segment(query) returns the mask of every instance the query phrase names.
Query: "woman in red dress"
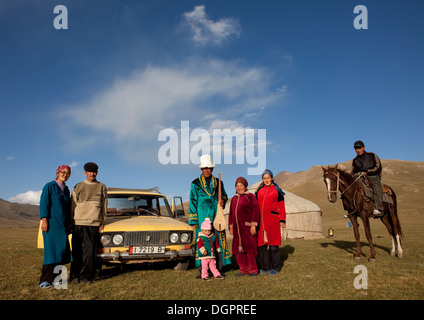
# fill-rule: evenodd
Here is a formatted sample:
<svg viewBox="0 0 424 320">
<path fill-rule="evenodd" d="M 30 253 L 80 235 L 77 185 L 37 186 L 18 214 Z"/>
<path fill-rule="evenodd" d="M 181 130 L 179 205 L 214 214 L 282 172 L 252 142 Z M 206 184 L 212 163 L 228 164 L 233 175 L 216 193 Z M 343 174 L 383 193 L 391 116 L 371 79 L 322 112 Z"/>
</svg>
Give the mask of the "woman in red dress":
<svg viewBox="0 0 424 320">
<path fill-rule="evenodd" d="M 281 244 L 281 236 L 280 227 L 285 228 L 286 219 L 286 215 L 284 199 L 284 193 L 273 180 L 273 175 L 271 171 L 267 169 L 262 175 L 262 182 L 255 194 L 259 204 L 260 210 L 260 218 L 258 240 L 258 249 L 261 266 L 260 274 L 267 272 L 270 274 L 277 274 L 281 269 L 281 261 L 279 247 Z"/>
<path fill-rule="evenodd" d="M 250 193 L 246 193 L 247 186 L 248 184 L 246 179 L 240 176 L 236 181 L 236 195 L 232 198 L 230 207 L 229 218 L 230 234 L 233 235 L 232 252 L 235 255 L 237 263 L 240 268 L 240 272 L 235 276 L 241 276 L 249 274 L 251 276 L 257 275 L 258 271 L 256 261 L 258 240 L 256 227 L 257 227 L 259 220 L 259 205 L 254 195 Z"/>
</svg>

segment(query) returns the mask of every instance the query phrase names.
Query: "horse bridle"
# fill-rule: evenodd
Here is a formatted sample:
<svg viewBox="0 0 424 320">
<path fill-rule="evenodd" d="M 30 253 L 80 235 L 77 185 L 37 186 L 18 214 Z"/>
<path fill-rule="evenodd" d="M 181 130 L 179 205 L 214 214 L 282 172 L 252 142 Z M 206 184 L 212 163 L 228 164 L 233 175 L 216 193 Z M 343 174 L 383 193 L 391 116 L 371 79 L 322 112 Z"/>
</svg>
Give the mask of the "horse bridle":
<svg viewBox="0 0 424 320">
<path fill-rule="evenodd" d="M 337 172 L 336 174 L 337 180 L 336 186 L 335 190 L 328 190 L 330 189 L 327 185 L 327 194 L 335 193 L 337 194 L 339 193 L 340 179 L 340 175 L 338 171 Z M 326 182 L 327 184 L 327 181 Z M 337 200 L 337 197 L 336 198 Z"/>
<path fill-rule="evenodd" d="M 340 197 L 350 188 L 363 176 L 364 176 L 364 172 L 360 172 L 358 176 L 343 192 L 339 192 L 340 183 L 342 183 L 344 186 L 344 182 L 340 179 L 340 174 L 338 170 L 336 174 L 337 179 L 336 188 L 335 190 L 329 190 L 328 186 L 327 188 L 327 192 L 328 194 L 335 193 L 339 195 Z"/>
</svg>

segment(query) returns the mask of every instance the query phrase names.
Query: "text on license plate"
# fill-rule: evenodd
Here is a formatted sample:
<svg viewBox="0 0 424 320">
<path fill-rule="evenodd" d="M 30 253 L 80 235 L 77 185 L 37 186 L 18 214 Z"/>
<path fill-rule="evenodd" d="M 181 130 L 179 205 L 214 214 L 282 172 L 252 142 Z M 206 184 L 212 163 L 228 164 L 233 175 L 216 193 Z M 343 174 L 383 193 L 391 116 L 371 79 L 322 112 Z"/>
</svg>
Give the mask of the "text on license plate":
<svg viewBox="0 0 424 320">
<path fill-rule="evenodd" d="M 130 253 L 133 254 L 156 254 L 165 253 L 165 247 L 163 246 L 132 246 L 134 247 L 130 247 Z"/>
</svg>

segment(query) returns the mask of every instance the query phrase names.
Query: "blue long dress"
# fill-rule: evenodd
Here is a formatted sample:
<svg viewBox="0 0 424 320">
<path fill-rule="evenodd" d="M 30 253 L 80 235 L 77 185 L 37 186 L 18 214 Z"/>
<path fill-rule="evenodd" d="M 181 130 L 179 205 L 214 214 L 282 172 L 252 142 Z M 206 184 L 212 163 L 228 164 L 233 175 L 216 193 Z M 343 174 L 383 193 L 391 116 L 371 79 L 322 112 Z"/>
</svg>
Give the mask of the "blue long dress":
<svg viewBox="0 0 424 320">
<path fill-rule="evenodd" d="M 39 208 L 40 214 L 40 219 L 47 218 L 48 220 L 49 227 L 47 232 L 42 232 L 44 244 L 44 254 L 43 265 L 54 264 L 66 264 L 71 262 L 71 252 L 68 238 L 70 218 L 70 208 L 71 202 L 70 193 L 68 188 L 66 185 L 63 192 L 55 180 L 53 180 L 45 185 L 42 191 Z"/>
</svg>

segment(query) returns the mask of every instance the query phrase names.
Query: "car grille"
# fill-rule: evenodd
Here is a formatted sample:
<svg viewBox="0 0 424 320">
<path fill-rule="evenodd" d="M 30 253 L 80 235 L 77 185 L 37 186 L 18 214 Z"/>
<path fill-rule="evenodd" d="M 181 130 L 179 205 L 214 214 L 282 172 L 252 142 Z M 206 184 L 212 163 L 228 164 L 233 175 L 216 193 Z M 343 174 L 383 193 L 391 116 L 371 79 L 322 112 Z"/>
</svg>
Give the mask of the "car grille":
<svg viewBox="0 0 424 320">
<path fill-rule="evenodd" d="M 154 245 L 169 245 L 169 231 L 138 231 L 136 232 L 125 232 L 125 238 L 124 242 L 125 246 Z"/>
</svg>

